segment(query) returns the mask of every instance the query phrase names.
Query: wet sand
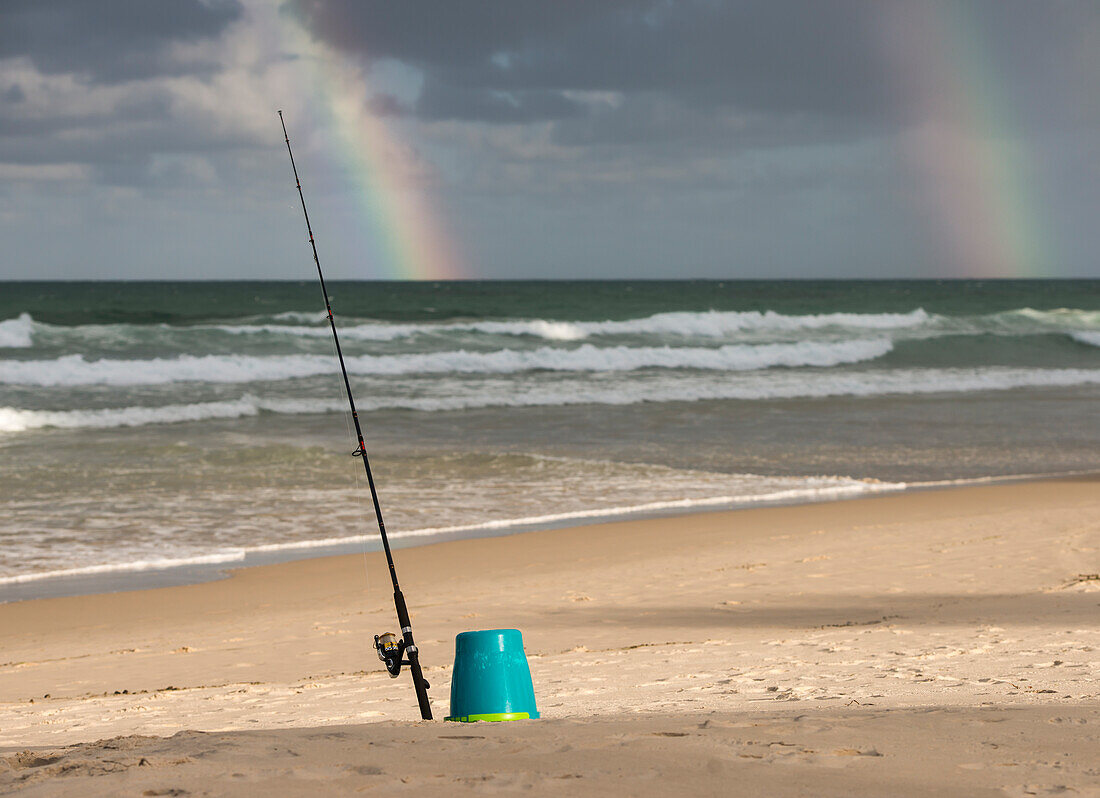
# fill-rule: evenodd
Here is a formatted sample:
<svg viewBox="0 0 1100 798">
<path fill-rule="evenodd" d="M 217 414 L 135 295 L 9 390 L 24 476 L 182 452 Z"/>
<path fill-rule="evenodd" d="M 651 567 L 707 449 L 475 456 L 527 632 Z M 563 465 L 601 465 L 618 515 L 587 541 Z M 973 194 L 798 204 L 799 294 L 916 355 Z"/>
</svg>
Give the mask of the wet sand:
<svg viewBox="0 0 1100 798">
<path fill-rule="evenodd" d="M 36 794 L 232 794 L 345 792 L 413 788 L 434 795 L 530 788 L 537 793 L 654 795 L 683 786 L 705 794 L 728 794 L 735 785 L 768 794 L 1018 795 L 1065 791 L 1100 793 L 1100 579 L 1100 480 L 1083 477 L 883 496 L 852 501 L 651 519 L 437 544 L 396 553 L 438 718 L 446 714 L 454 634 L 465 629 L 515 627 L 524 633 L 543 721 L 511 724 L 420 724 L 408 677 L 390 681 L 372 651 L 373 634 L 394 627 L 387 575 L 378 555 L 336 557 L 239 570 L 230 579 L 198 585 L 8 604 L 0 608 L 0 788 Z"/>
</svg>

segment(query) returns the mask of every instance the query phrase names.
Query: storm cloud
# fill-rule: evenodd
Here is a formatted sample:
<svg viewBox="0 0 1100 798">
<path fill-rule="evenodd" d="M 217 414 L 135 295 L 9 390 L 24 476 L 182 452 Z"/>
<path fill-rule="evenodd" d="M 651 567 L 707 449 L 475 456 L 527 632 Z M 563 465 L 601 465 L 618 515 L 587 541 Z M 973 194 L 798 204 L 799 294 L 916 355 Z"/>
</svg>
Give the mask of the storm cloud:
<svg viewBox="0 0 1100 798">
<path fill-rule="evenodd" d="M 27 263 L 45 257 L 55 274 L 96 273 L 83 254 L 101 243 L 101 231 L 156 213 L 146 231 L 127 229 L 169 257 L 164 277 L 203 257 L 199 274 L 293 272 L 269 223 L 278 210 L 280 138 L 271 132 L 274 109 L 285 105 L 302 134 L 305 165 L 331 170 L 339 160 L 324 126 L 339 72 L 342 97 L 387 126 L 412 183 L 424 185 L 468 254 L 469 274 L 491 276 L 823 275 L 951 274 L 1000 268 L 994 263 L 958 264 L 938 212 L 1000 189 L 985 162 L 1011 169 L 1049 240 L 1047 271 L 1070 274 L 1096 272 L 1094 216 L 1100 196 L 1100 102 L 1092 85 L 1100 66 L 1100 9 L 1092 2 L 888 0 L 680 0 L 484 0 L 470 4 L 451 0 L 181 0 L 171 3 L 10 0 L 1 12 L 0 57 L 0 227 L 14 231 L 45 207 L 54 223 L 33 217 L 49 240 L 48 255 L 18 249 L 3 266 L 10 276 L 35 272 Z M 328 171 L 325 201 L 340 225 L 356 225 L 353 198 L 338 195 L 339 174 Z M 196 225 L 219 246 L 199 251 L 181 225 Z M 122 273 L 149 273 L 137 248 Z M 349 276 L 370 276 L 370 265 L 349 268 Z"/>
<path fill-rule="evenodd" d="M 195 63 L 173 51 L 173 45 L 188 43 L 217 35 L 240 16 L 240 6 L 233 0 L 173 0 L 167 3 L 148 2 L 144 0 L 112 0 L 102 3 L 79 0 L 6 0 L 2 11 L 3 23 L 0 27 L 0 58 L 25 56 L 41 71 L 48 74 L 75 73 L 94 81 L 117 82 L 168 74 L 180 74 L 199 69 L 217 69 L 217 63 Z"/>
</svg>

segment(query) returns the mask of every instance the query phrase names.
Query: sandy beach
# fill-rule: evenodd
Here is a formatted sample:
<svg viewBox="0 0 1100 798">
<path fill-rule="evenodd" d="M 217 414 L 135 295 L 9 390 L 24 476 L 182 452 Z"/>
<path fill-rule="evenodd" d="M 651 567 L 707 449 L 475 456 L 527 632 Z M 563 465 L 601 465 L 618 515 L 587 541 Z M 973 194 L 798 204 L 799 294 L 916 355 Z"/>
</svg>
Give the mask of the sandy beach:
<svg viewBox="0 0 1100 798">
<path fill-rule="evenodd" d="M 373 635 L 394 627 L 388 581 L 379 555 L 333 557 L 239 570 L 224 580 L 189 586 L 0 605 L 0 791 L 37 795 L 334 794 L 397 789 L 437 795 L 518 790 L 569 795 L 658 795 L 683 787 L 702 794 L 835 795 L 1100 795 L 1100 479 L 1074 478 L 932 490 L 845 501 L 621 522 L 423 546 L 396 553 L 438 719 L 446 714 L 454 634 L 468 629 L 514 627 L 523 631 L 543 720 L 508 724 L 420 723 L 408 677 L 390 680 L 372 651 Z"/>
<path fill-rule="evenodd" d="M 0 797 L 470 795 L 786 798 L 1100 798 L 1100 69 L 1100 0 L 1064 2 L 441 2 L 430 0 L 176 0 L 170 3 L 9 0 L 0 7 L 0 476 Z"/>
</svg>

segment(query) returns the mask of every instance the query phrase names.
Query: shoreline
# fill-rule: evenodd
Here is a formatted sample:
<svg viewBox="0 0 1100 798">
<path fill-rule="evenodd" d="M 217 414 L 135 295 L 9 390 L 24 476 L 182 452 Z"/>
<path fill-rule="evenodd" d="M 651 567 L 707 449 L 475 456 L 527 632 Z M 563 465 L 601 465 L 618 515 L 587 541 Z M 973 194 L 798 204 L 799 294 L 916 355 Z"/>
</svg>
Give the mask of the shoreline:
<svg viewBox="0 0 1100 798">
<path fill-rule="evenodd" d="M 200 584 L 226 579 L 239 570 L 321 558 L 368 554 L 381 551 L 381 543 L 375 530 L 342 542 L 304 541 L 282 544 L 263 544 L 235 553 L 210 555 L 209 561 L 196 562 L 197 558 L 175 564 L 151 564 L 132 569 L 121 563 L 75 569 L 71 572 L 19 575 L 16 581 L 0 581 L 0 606 L 16 602 L 138 591 Z M 391 533 L 390 544 L 396 551 L 458 540 L 485 539 L 603 524 L 768 508 L 828 504 L 918 492 L 959 489 L 973 486 L 1011 484 L 1081 478 L 1100 479 L 1100 471 L 1088 470 L 1042 474 L 1003 475 L 906 483 L 881 483 L 884 487 L 850 495 L 765 499 L 746 498 L 727 501 L 691 500 L 689 505 L 666 501 L 666 507 L 651 509 L 612 508 L 608 510 L 579 511 L 549 520 L 519 518 L 483 524 L 472 524 L 425 534 L 415 530 L 404 535 Z M 866 479 L 867 484 L 877 484 L 878 480 Z"/>
<path fill-rule="evenodd" d="M 372 649 L 373 635 L 395 627 L 389 578 L 381 555 L 329 557 L 238 569 L 229 578 L 203 584 L 0 604 L 0 789 L 39 794 L 308 794 L 408 785 L 431 796 L 531 786 L 534 794 L 665 794 L 671 774 L 703 794 L 724 794 L 733 778 L 771 794 L 1009 795 L 1098 792 L 1094 752 L 1100 728 L 1100 476 L 886 494 L 854 500 L 629 520 L 407 548 L 397 558 L 436 718 L 446 715 L 455 634 L 470 629 L 521 629 L 542 720 L 509 724 L 422 723 L 407 675 L 390 680 Z"/>
<path fill-rule="evenodd" d="M 658 627 L 665 641 L 686 640 L 701 623 L 760 626 L 876 624 L 919 610 L 920 617 L 943 616 L 944 607 L 978 605 L 1023 591 L 1017 601 L 1049 602 L 1075 576 L 1100 570 L 1100 530 L 1094 521 L 1100 511 L 1100 474 L 1081 477 L 890 494 L 814 504 L 751 508 L 611 522 L 487 538 L 470 538 L 402 549 L 397 563 L 427 670 L 444 668 L 456 628 L 543 627 L 552 641 L 527 647 L 541 655 L 579 645 L 592 650 L 634 639 L 635 631 Z M 300 560 L 231 570 L 226 578 L 195 584 L 0 604 L 0 645 L 8 662 L 0 664 L 0 702 L 19 696 L 90 694 L 98 689 L 149 689 L 205 684 L 232 659 L 234 675 L 264 681 L 301 678 L 298 666 L 283 668 L 265 641 L 292 626 L 298 639 L 311 639 L 322 626 L 353 633 L 353 650 L 338 639 L 314 642 L 318 652 L 336 645 L 340 655 L 324 660 L 327 672 L 378 674 L 370 636 L 394 625 L 391 586 L 380 551 Z M 158 668 L 117 685 L 115 667 L 132 653 L 155 658 Z M 1043 546 L 1036 546 L 1035 530 L 1059 520 Z M 798 598 L 818 595 L 833 597 L 822 606 Z M 102 663 L 102 673 L 88 672 L 88 655 Z M 237 655 L 236 639 L 248 642 L 249 656 Z M 921 597 L 942 608 L 932 612 Z"/>
</svg>

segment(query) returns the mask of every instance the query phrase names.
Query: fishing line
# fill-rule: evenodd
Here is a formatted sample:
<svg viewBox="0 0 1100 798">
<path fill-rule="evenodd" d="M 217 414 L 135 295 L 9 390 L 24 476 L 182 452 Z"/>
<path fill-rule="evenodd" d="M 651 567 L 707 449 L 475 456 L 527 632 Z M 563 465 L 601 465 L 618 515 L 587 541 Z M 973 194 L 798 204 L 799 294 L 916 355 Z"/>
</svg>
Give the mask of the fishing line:
<svg viewBox="0 0 1100 798">
<path fill-rule="evenodd" d="M 353 478 L 354 494 L 360 522 L 364 524 L 361 486 L 358 475 L 358 471 L 353 467 L 350 472 Z M 365 534 L 361 544 L 362 559 L 364 570 L 365 591 L 369 594 L 371 589 L 368 562 L 368 548 Z M 342 413 L 345 423 L 346 430 L 350 438 L 352 434 L 349 409 L 345 408 Z M 334 358 L 338 357 L 335 344 L 330 340 Z"/>
<path fill-rule="evenodd" d="M 357 470 L 353 467 L 350 472 L 353 478 L 354 494 L 360 522 L 364 524 L 361 488 Z M 361 551 L 363 560 L 365 589 L 368 594 L 370 591 L 370 578 L 368 564 L 368 550 L 366 538 L 364 535 Z M 352 435 L 349 409 L 345 408 L 342 413 L 348 437 Z M 330 339 L 330 343 L 334 359 L 339 358 L 334 340 Z"/>
<path fill-rule="evenodd" d="M 395 608 L 402 637 L 400 641 L 392 632 L 375 637 L 375 646 L 390 675 L 397 678 L 403 665 L 409 666 L 422 718 L 431 721 L 432 713 L 427 692 L 429 685 L 423 676 L 418 649 L 414 641 L 408 609 L 400 587 L 368 455 L 349 379 L 315 242 L 283 115 L 281 109 L 278 113 L 295 179 L 327 315 L 355 430 L 358 445 L 353 454 L 362 461 L 391 578 Z"/>
</svg>

